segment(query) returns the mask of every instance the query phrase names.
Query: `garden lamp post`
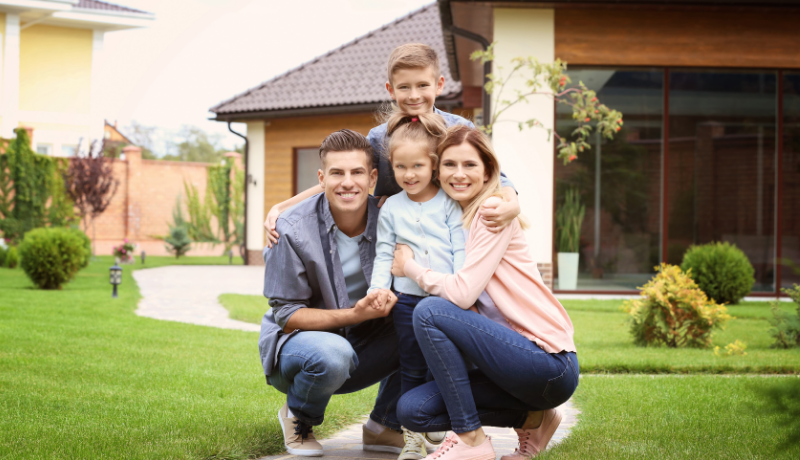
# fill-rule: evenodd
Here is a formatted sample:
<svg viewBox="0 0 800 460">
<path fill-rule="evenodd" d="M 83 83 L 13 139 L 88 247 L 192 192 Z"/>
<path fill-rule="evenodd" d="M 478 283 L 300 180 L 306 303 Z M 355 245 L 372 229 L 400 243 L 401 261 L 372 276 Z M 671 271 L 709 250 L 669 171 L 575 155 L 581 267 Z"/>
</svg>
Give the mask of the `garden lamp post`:
<svg viewBox="0 0 800 460">
<path fill-rule="evenodd" d="M 141 261 L 144 266 L 145 263 L 145 258 L 146 254 L 144 250 L 142 250 L 141 255 Z"/>
<path fill-rule="evenodd" d="M 117 298 L 118 296 L 117 290 L 117 286 L 121 284 L 122 268 L 115 263 L 109 270 L 110 278 L 110 282 L 113 286 L 113 291 L 112 298 Z"/>
</svg>

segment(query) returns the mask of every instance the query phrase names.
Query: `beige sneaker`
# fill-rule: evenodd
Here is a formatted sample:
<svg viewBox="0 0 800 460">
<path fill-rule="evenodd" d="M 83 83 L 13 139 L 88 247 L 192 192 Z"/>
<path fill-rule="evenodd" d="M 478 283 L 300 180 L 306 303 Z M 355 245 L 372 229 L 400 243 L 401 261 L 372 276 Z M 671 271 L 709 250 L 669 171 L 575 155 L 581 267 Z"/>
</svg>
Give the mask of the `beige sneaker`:
<svg viewBox="0 0 800 460">
<path fill-rule="evenodd" d="M 323 456 L 323 449 L 320 443 L 316 440 L 311 426 L 306 424 L 295 417 L 288 417 L 288 405 L 285 404 L 279 411 L 278 416 L 283 433 L 284 439 L 284 444 L 288 453 L 300 456 Z"/>
<path fill-rule="evenodd" d="M 401 453 L 405 444 L 403 432 L 384 427 L 383 431 L 379 434 L 374 433 L 363 425 L 362 427 L 363 451 L 384 452 L 399 454 Z"/>
<path fill-rule="evenodd" d="M 422 433 L 425 439 L 425 441 L 434 446 L 440 445 L 445 439 L 448 432 L 446 431 L 441 431 L 437 432 L 432 432 Z"/>
<path fill-rule="evenodd" d="M 425 446 L 425 439 L 421 433 L 413 432 L 403 428 L 403 436 L 405 444 L 397 460 L 418 460 L 427 456 L 427 452 Z"/>
</svg>

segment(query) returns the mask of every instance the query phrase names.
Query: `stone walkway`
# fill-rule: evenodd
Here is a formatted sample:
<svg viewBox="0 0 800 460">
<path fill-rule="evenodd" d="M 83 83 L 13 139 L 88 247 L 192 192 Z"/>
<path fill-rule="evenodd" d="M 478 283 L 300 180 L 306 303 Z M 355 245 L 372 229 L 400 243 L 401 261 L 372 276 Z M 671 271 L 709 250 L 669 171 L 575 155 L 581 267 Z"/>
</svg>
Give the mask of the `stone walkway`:
<svg viewBox="0 0 800 460">
<path fill-rule="evenodd" d="M 250 331 L 259 331 L 261 326 L 230 319 L 227 311 L 218 302 L 218 295 L 225 293 L 262 295 L 264 268 L 255 266 L 170 266 L 134 271 L 133 275 L 143 297 L 136 311 L 137 315 L 158 319 L 231 329 Z M 366 452 L 361 449 L 362 425 L 366 419 L 360 423 L 351 425 L 330 438 L 321 441 L 325 449 L 325 456 L 345 460 L 351 459 L 366 460 L 393 460 L 397 458 L 396 454 Z M 486 427 L 486 432 L 492 437 L 497 459 L 515 449 L 517 445 L 516 435 L 512 429 Z M 570 401 L 560 407 L 565 417 L 547 448 L 563 440 L 577 422 L 579 412 Z M 263 457 L 258 460 L 300 460 L 308 458 L 285 454 Z"/>
<path fill-rule="evenodd" d="M 159 319 L 208 326 L 249 331 L 260 331 L 260 325 L 229 319 L 227 310 L 218 303 L 218 296 L 224 293 L 262 295 L 264 268 L 256 266 L 168 266 L 134 271 L 133 276 L 138 284 L 143 298 L 140 302 L 136 311 L 136 315 Z"/>
</svg>

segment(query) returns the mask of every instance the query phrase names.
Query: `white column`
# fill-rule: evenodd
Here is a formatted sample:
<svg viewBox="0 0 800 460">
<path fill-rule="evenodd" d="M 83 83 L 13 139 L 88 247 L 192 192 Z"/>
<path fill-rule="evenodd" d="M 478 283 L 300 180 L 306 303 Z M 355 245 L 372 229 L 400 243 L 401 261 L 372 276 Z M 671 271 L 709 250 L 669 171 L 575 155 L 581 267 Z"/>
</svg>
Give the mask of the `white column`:
<svg viewBox="0 0 800 460">
<path fill-rule="evenodd" d="M 19 125 L 19 76 L 20 54 L 20 26 L 19 13 L 6 13 L 6 20 L 3 53 L 2 107 L 2 128 L 0 132 L 1 137 L 13 137 L 13 130 Z"/>
<path fill-rule="evenodd" d="M 253 250 L 261 251 L 264 246 L 265 231 L 263 225 L 265 219 L 264 206 L 264 197 L 265 189 L 264 185 L 265 151 L 265 126 L 263 121 L 252 121 L 247 123 L 248 152 L 247 161 L 247 167 L 249 175 L 246 179 L 247 195 L 246 223 L 247 229 L 247 236 L 246 247 L 248 251 Z"/>
<path fill-rule="evenodd" d="M 521 211 L 532 226 L 525 233 L 534 258 L 539 263 L 552 263 L 553 224 L 554 144 L 552 137 L 549 141 L 547 132 L 540 128 L 518 130 L 517 122 L 535 118 L 549 128 L 554 127 L 554 104 L 552 98 L 545 96 L 533 96 L 528 104 L 520 104 L 503 113 L 499 120 L 493 120 L 493 143 L 500 160 L 502 169 L 514 183 L 518 191 Z M 511 60 L 516 57 L 534 56 L 541 62 L 554 62 L 554 9 L 514 9 L 496 8 L 494 12 L 494 38 L 496 42 L 494 68 L 495 73 L 501 65 L 507 72 L 511 67 Z M 525 90 L 524 78 L 521 76 L 509 82 L 504 93 L 509 100 L 515 93 L 515 89 Z"/>
<path fill-rule="evenodd" d="M 104 108 L 102 95 L 100 90 L 102 85 L 100 84 L 103 62 L 104 34 L 104 30 L 93 30 L 93 37 L 91 71 L 90 115 L 91 122 L 89 143 L 95 140 L 102 142 L 104 134 Z"/>
</svg>

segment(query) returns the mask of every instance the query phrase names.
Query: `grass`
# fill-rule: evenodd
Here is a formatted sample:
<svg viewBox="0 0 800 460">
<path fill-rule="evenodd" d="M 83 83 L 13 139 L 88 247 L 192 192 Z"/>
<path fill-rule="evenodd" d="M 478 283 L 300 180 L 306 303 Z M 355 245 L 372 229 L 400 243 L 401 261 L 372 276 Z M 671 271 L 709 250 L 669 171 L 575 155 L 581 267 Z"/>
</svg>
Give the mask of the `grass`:
<svg viewBox="0 0 800 460">
<path fill-rule="evenodd" d="M 133 314 L 140 297 L 131 273 L 143 265 L 125 265 L 119 299 L 111 299 L 107 268 L 113 264 L 110 257 L 100 257 L 60 291 L 36 290 L 21 270 L 0 269 L 0 415 L 0 458 L 27 459 L 113 458 L 136 459 L 168 458 L 172 459 L 251 458 L 283 451 L 276 413 L 286 397 L 265 384 L 256 345 L 258 333 L 228 330 L 142 318 Z M 376 392 L 374 388 L 354 394 L 333 398 L 325 424 L 316 431 L 323 437 L 370 410 Z M 175 264 L 229 263 L 226 257 L 181 257 L 147 257 L 145 268 Z"/>
<path fill-rule="evenodd" d="M 627 315 L 619 309 L 622 300 L 563 300 L 563 304 L 568 311 L 575 327 L 575 339 L 582 373 L 736 373 L 749 374 L 800 373 L 800 349 L 781 350 L 769 348 L 773 341 L 767 332 L 770 326 L 766 319 L 772 316 L 769 302 L 748 302 L 729 307 L 729 311 L 735 318 L 730 321 L 726 329 L 715 333 L 713 343 L 721 348 L 737 339 L 747 343 L 746 356 L 716 356 L 712 349 L 688 349 L 646 348 L 635 346 L 628 331 Z M 260 324 L 263 315 L 269 307 L 265 298 L 258 296 L 224 294 L 219 300 L 235 319 Z M 792 303 L 783 302 L 780 308 L 793 312 L 797 307 Z"/>
<path fill-rule="evenodd" d="M 799 423 L 795 419 L 792 427 L 787 425 L 787 412 L 783 415 L 773 412 L 766 392 L 770 390 L 800 391 L 800 377 L 719 376 L 633 376 L 583 376 L 574 399 L 581 412 L 580 421 L 566 440 L 540 456 L 536 460 L 599 459 L 793 459 L 800 458 Z M 788 397 L 794 400 L 795 414 L 800 406 L 796 398 Z"/>
<path fill-rule="evenodd" d="M 228 310 L 230 318 L 242 321 L 256 324 L 260 324 L 265 312 L 270 308 L 267 299 L 262 296 L 245 295 L 237 294 L 223 294 L 219 296 L 219 303 Z"/>
</svg>

